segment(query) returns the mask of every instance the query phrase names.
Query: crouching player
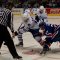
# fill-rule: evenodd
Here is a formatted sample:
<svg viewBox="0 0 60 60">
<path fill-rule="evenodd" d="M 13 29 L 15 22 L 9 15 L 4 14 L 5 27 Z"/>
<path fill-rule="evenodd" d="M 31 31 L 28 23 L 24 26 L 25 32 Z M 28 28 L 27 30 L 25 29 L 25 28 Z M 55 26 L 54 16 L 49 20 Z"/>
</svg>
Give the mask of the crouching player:
<svg viewBox="0 0 60 60">
<path fill-rule="evenodd" d="M 39 26 L 36 20 L 32 18 L 29 14 L 29 10 L 27 10 L 23 15 L 23 22 L 18 29 L 17 33 L 16 31 L 15 34 L 16 35 L 18 36 L 19 44 L 15 46 L 23 46 L 23 41 L 22 37 L 23 33 L 27 32 L 31 32 L 33 36 L 36 40 L 40 40 L 39 30 Z"/>
<path fill-rule="evenodd" d="M 48 52 L 50 45 L 54 42 L 59 41 L 60 42 L 59 38 L 60 39 L 59 35 L 60 37 L 60 25 L 52 24 L 41 23 L 40 26 L 40 30 L 39 30 L 41 34 L 41 29 L 43 31 L 42 35 L 42 39 L 43 43 L 42 41 L 43 47 L 43 51 L 40 53 L 46 53 L 47 50 Z"/>
</svg>

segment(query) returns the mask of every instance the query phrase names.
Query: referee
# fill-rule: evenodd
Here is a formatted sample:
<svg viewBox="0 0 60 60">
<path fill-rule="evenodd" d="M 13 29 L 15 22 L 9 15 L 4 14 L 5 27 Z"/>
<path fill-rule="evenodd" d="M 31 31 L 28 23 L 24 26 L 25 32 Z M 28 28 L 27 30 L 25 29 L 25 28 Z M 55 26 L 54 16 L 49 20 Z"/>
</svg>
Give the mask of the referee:
<svg viewBox="0 0 60 60">
<path fill-rule="evenodd" d="M 11 20 L 11 10 L 7 9 L 2 7 L 2 0 L 1 0 L 0 5 L 0 48 L 1 48 L 3 41 L 4 41 L 8 48 L 10 52 L 14 59 L 21 59 L 22 57 L 18 55 L 15 48 L 14 43 L 11 37 L 9 32 L 8 31 L 7 27 L 9 27 L 13 35 L 14 31 L 13 26 L 13 22 Z M 11 4 L 10 2 L 9 4 Z M 10 6 L 11 8 L 11 5 Z"/>
</svg>

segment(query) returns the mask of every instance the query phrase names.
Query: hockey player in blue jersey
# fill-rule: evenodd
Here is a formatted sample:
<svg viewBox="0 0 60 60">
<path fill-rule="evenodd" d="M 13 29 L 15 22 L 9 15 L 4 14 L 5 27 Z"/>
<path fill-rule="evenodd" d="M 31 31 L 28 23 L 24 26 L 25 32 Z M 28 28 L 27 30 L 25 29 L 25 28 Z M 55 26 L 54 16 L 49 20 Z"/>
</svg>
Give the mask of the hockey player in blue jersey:
<svg viewBox="0 0 60 60">
<path fill-rule="evenodd" d="M 46 50 L 47 52 L 49 50 L 49 46 L 54 42 L 59 41 L 60 42 L 59 38 L 60 40 L 60 25 L 52 24 L 41 23 L 40 26 L 40 30 L 43 30 L 42 37 L 43 43 L 42 41 L 43 46 L 43 50 L 46 54 Z M 41 31 L 40 32 L 41 34 Z M 44 37 L 44 38 L 43 39 L 43 37 Z"/>
</svg>

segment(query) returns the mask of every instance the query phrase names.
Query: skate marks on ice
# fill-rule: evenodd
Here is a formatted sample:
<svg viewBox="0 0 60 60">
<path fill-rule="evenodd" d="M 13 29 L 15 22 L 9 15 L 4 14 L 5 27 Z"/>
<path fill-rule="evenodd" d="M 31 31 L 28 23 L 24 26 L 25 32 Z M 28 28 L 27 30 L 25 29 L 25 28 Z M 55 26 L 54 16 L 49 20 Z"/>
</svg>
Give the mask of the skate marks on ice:
<svg viewBox="0 0 60 60">
<path fill-rule="evenodd" d="M 35 60 L 60 60 L 60 48 L 55 48 L 57 49 L 52 49 L 45 54 L 44 55 L 40 55 L 36 58 L 32 59 Z"/>
<path fill-rule="evenodd" d="M 41 60 L 46 60 L 46 59 L 53 60 L 54 59 L 54 60 L 60 60 L 60 54 L 59 51 L 54 50 L 54 52 L 53 51 L 49 51 L 46 54 L 39 55 L 38 57 L 32 60 L 40 60 L 41 59 Z M 55 52 L 55 53 L 54 53 Z"/>
<path fill-rule="evenodd" d="M 40 52 L 42 51 L 42 48 L 34 48 L 28 47 L 24 47 L 23 49 L 24 51 L 22 53 L 26 55 L 30 55 L 28 56 L 32 55 L 36 55 L 37 57 L 32 60 L 37 60 L 45 58 L 48 59 L 53 59 L 60 60 L 60 48 L 53 48 L 55 49 L 52 48 L 49 52 L 48 50 L 46 54 L 42 54 L 41 56 Z M 27 50 L 25 50 L 25 49 L 26 49 Z"/>
<path fill-rule="evenodd" d="M 39 53 L 42 49 L 37 47 L 37 45 L 31 45 L 33 46 L 25 47 L 17 47 L 17 49 L 22 51 L 22 54 L 29 55 L 34 55 Z"/>
<path fill-rule="evenodd" d="M 36 45 L 30 46 L 29 47 L 23 47 L 23 48 L 17 47 L 17 50 L 19 53 L 22 54 L 23 57 L 23 60 L 29 59 L 28 60 L 31 59 L 31 60 L 60 60 L 60 48 L 53 48 L 44 55 L 42 55 L 40 53 L 42 51 L 42 48 L 41 47 L 37 47 Z M 1 56 L 0 56 L 0 60 L 13 60 L 12 56 L 9 53 L 8 51 L 5 51 L 5 50 L 1 50 L 3 53 L 8 53 Z M 31 53 L 25 53 L 25 52 L 31 52 Z M 23 52 L 21 53 L 21 52 Z M 28 58 L 28 57 L 30 57 Z M 36 48 L 37 47 L 37 48 Z M 4 51 L 4 52 L 3 51 Z"/>
<path fill-rule="evenodd" d="M 36 52 L 34 53 L 39 53 L 39 55 L 42 50 L 41 46 L 40 48 L 36 46 L 38 45 L 32 45 L 34 46 L 24 47 L 20 48 L 20 47 L 18 48 L 23 50 L 23 52 L 27 51 Z M 50 48 L 52 49 L 46 52 L 48 54 L 56 54 L 60 55 L 60 48 Z M 37 47 L 37 48 L 36 49 L 36 47 Z"/>
<path fill-rule="evenodd" d="M 46 52 L 46 54 L 42 54 L 42 56 L 40 53 L 42 50 L 41 46 L 40 48 L 35 45 L 32 46 L 20 48 L 19 46 L 18 49 L 21 50 L 23 55 L 29 56 L 33 56 L 34 58 L 31 60 L 44 60 L 44 58 L 47 59 L 51 59 L 51 60 L 55 59 L 56 60 L 60 60 L 60 48 L 51 48 L 51 50 Z M 37 47 L 37 48 L 36 49 L 36 47 Z M 34 57 L 35 56 L 37 57 Z"/>
</svg>

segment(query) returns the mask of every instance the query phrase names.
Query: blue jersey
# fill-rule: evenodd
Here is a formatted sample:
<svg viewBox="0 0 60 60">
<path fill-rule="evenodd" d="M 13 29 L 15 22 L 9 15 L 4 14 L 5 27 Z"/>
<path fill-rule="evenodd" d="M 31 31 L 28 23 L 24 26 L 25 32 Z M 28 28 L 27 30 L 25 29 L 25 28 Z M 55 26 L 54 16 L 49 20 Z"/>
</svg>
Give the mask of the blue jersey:
<svg viewBox="0 0 60 60">
<path fill-rule="evenodd" d="M 52 24 L 54 25 L 50 24 L 48 25 L 47 23 L 45 26 L 45 34 L 46 36 L 50 36 L 50 38 L 48 38 L 49 43 L 50 42 L 54 42 L 59 41 L 60 43 L 60 25 L 56 25 Z"/>
<path fill-rule="evenodd" d="M 46 24 L 45 27 L 45 34 L 47 35 L 51 33 L 52 35 L 55 31 L 56 26 L 53 24 Z"/>
</svg>

